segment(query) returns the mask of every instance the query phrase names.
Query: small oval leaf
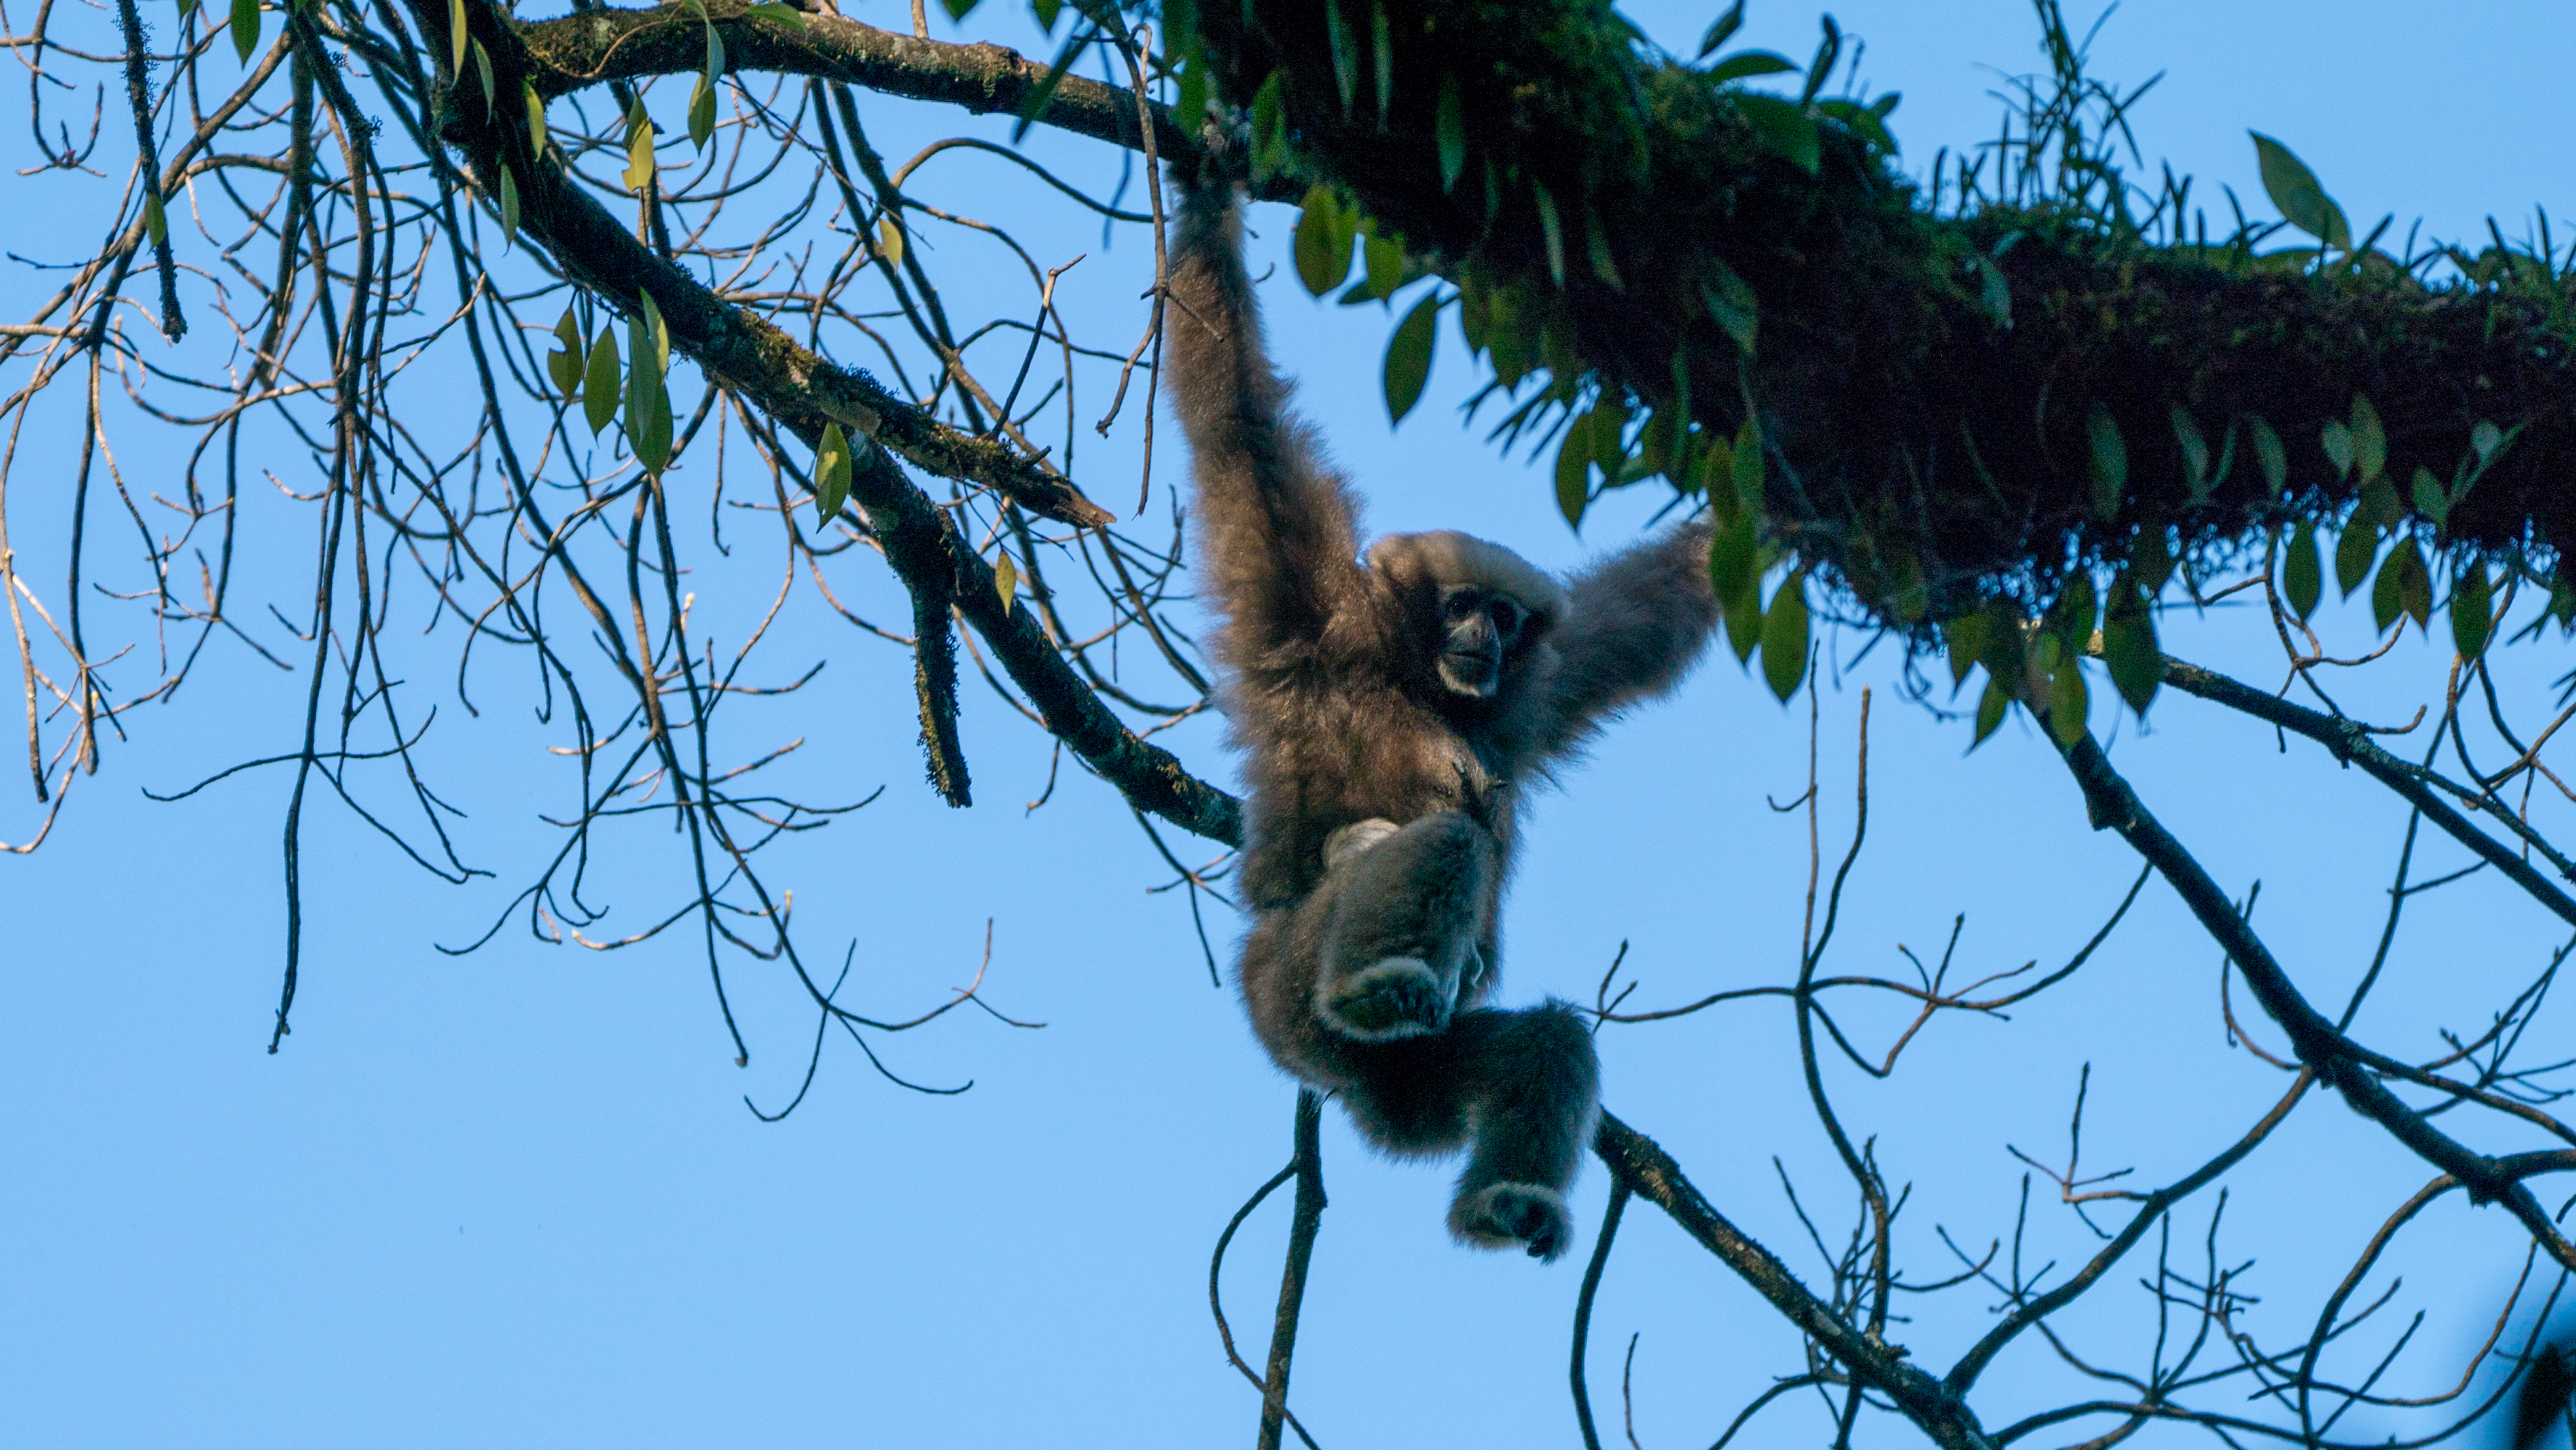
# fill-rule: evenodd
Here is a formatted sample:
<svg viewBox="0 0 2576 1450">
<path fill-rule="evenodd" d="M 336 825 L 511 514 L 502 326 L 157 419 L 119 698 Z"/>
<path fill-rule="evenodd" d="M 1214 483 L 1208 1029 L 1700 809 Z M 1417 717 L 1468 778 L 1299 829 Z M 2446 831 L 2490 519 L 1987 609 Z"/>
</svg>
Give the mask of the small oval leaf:
<svg viewBox="0 0 2576 1450">
<path fill-rule="evenodd" d="M 2462 658 L 2474 659 L 2483 651 L 2491 631 L 2492 591 L 2484 559 L 2477 559 L 2455 581 L 2449 607 L 2450 621 L 2455 644 Z"/>
<path fill-rule="evenodd" d="M 1761 645 L 1764 679 L 1775 695 L 1785 703 L 1795 694 L 1807 670 L 1810 622 L 1804 594 L 1804 570 L 1793 572 L 1780 586 L 1765 613 L 1762 624 Z"/>
<path fill-rule="evenodd" d="M 1347 232 L 1340 226 L 1340 205 L 1329 189 L 1319 184 L 1309 189 L 1292 240 L 1294 262 L 1300 279 L 1312 296 L 1321 296 L 1340 285 L 1349 273 L 1351 258 Z M 1334 245 L 1337 238 L 1342 240 L 1338 251 Z"/>
<path fill-rule="evenodd" d="M 851 456 L 845 434 L 837 423 L 826 423 L 816 453 L 815 480 L 815 504 L 819 523 L 827 524 L 838 515 L 847 500 L 851 473 Z"/>
<path fill-rule="evenodd" d="M 2287 602 L 2296 617 L 2303 623 L 2309 618 L 2320 599 L 2322 574 L 2314 526 L 2303 521 L 2290 537 L 2283 560 L 2282 587 Z"/>
<path fill-rule="evenodd" d="M 1384 362 L 1383 388 L 1392 423 L 1399 423 L 1416 406 L 1424 389 L 1436 346 L 1436 319 L 1446 299 L 1436 296 L 1425 297 L 1412 308 L 1391 338 Z"/>
<path fill-rule="evenodd" d="M 2327 196 L 2315 174 L 2283 144 L 2258 132 L 2249 132 L 2257 148 L 2261 174 L 2267 194 L 2288 222 L 2333 247 L 2349 250 L 2351 246 L 2348 224 L 2340 207 Z"/>
<path fill-rule="evenodd" d="M 622 391 L 620 358 L 611 330 L 604 326 L 591 348 L 582 389 L 585 419 L 594 437 L 616 416 Z"/>
</svg>

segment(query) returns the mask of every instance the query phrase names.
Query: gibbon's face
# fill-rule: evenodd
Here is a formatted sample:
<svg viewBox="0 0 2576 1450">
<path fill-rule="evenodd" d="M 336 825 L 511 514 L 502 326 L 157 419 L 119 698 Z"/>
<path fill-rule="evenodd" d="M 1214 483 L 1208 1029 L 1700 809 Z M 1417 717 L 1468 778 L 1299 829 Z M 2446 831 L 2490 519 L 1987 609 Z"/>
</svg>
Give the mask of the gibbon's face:
<svg viewBox="0 0 2576 1450">
<path fill-rule="evenodd" d="M 1436 665 L 1439 682 L 1452 694 L 1473 699 L 1491 699 L 1501 691 L 1507 662 L 1529 627 L 1532 612 L 1515 598 L 1475 583 L 1443 586 L 1439 593 L 1439 625 L 1441 632 Z"/>
</svg>

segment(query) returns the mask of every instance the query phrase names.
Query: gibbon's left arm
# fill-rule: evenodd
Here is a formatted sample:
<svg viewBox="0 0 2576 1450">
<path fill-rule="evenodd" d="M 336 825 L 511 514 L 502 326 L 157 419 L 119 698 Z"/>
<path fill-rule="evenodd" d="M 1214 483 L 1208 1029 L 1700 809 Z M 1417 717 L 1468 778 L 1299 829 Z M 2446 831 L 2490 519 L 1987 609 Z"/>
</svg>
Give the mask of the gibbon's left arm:
<svg viewBox="0 0 2576 1450">
<path fill-rule="evenodd" d="M 1701 652 L 1720 618 L 1707 570 L 1711 527 L 1695 520 L 1602 559 L 1569 581 L 1565 623 L 1552 636 L 1561 663 L 1551 687 L 1541 749 L 1552 756 L 1582 744 L 1609 714 L 1672 689 Z"/>
</svg>

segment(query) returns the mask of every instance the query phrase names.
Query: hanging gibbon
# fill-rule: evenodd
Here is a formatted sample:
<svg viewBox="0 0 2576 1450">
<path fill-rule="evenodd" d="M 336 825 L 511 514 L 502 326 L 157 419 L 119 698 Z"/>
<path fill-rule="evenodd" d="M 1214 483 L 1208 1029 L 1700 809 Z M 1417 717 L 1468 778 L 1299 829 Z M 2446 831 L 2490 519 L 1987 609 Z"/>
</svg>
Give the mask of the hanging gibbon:
<svg viewBox="0 0 2576 1450">
<path fill-rule="evenodd" d="M 1196 542 L 1224 624 L 1216 646 L 1231 740 L 1248 752 L 1249 797 L 1239 883 L 1252 920 L 1236 972 L 1255 1032 L 1280 1068 L 1342 1100 L 1363 1134 L 1390 1153 L 1429 1156 L 1471 1147 L 1448 1220 L 1462 1242 L 1556 1259 L 1572 1239 L 1565 1195 L 1597 1124 L 1599 1069 L 1586 1018 L 1562 1000 L 1514 1010 L 1486 1006 L 1500 970 L 1497 913 L 1515 849 L 1516 789 L 1588 739 L 1607 715 L 1676 685 L 1718 620 L 1707 573 L 1708 529 L 1689 523 L 1598 562 L 1562 584 L 1502 546 L 1451 531 L 1390 535 L 1359 551 L 1356 502 L 1265 355 L 1233 184 L 1177 175 L 1164 376 L 1193 453 Z"/>
</svg>

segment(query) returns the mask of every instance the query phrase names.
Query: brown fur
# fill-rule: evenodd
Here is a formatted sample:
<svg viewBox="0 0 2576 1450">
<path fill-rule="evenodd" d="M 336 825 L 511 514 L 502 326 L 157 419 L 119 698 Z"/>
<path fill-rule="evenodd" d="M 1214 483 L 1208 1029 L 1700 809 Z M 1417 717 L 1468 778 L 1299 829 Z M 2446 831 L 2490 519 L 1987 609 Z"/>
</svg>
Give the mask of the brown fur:
<svg viewBox="0 0 2576 1450">
<path fill-rule="evenodd" d="M 1717 618 L 1706 577 L 1707 530 L 1689 524 L 1605 559 L 1563 586 L 1507 549 L 1455 532 L 1386 536 L 1360 557 L 1356 503 L 1265 357 L 1231 186 L 1183 187 L 1170 273 L 1173 303 L 1164 374 L 1192 447 L 1204 570 L 1226 617 L 1217 645 L 1231 738 L 1248 752 L 1250 795 L 1240 884 L 1254 921 L 1239 958 L 1238 978 L 1256 1033 L 1278 1064 L 1305 1082 L 1340 1093 L 1361 1130 L 1391 1152 L 1433 1155 L 1473 1142 L 1450 1221 L 1462 1240 L 1555 1258 L 1571 1240 L 1563 1201 L 1597 1119 L 1598 1068 L 1586 1022 L 1561 1001 L 1515 1011 L 1484 1008 L 1500 966 L 1497 914 L 1515 848 L 1515 788 L 1585 741 L 1606 715 L 1673 686 L 1702 648 Z M 1491 697 L 1463 695 L 1441 683 L 1442 589 L 1470 584 L 1516 601 L 1531 617 L 1510 641 Z"/>
</svg>

